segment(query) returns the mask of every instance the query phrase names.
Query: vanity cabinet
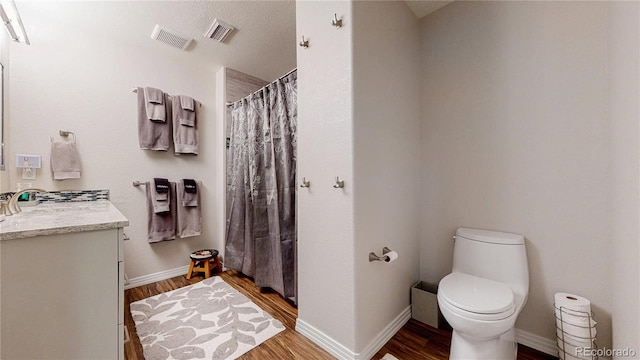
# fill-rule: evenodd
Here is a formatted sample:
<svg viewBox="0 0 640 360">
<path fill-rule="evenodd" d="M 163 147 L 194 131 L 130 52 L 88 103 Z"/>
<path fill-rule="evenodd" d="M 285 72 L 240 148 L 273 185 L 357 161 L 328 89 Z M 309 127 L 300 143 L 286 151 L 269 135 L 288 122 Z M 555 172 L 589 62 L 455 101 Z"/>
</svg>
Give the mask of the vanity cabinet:
<svg viewBox="0 0 640 360">
<path fill-rule="evenodd" d="M 124 309 L 123 224 L 112 228 L 0 240 L 1 282 L 0 290 L 1 302 L 2 358 L 13 359 L 124 359 L 123 337 L 124 331 Z"/>
</svg>

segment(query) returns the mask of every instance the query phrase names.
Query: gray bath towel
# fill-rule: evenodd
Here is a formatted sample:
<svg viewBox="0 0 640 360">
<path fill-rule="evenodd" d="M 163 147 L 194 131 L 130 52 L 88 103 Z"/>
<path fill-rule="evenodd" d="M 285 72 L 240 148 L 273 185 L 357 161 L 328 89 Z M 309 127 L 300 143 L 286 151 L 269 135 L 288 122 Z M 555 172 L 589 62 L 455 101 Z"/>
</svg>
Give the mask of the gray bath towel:
<svg viewBox="0 0 640 360">
<path fill-rule="evenodd" d="M 197 102 L 190 98 L 193 102 L 193 107 L 194 111 L 184 109 L 181 103 L 183 95 L 174 96 L 172 109 L 173 125 L 173 135 L 175 154 L 198 154 L 198 111 Z"/>
<path fill-rule="evenodd" d="M 162 192 L 157 189 L 159 185 L 164 187 L 165 191 L 167 189 L 167 185 L 170 189 L 170 182 L 166 179 L 160 178 L 156 178 L 152 183 L 151 197 L 153 208 L 154 213 L 161 213 L 170 211 L 172 209 L 170 208 L 171 200 L 170 191 L 166 192 Z"/>
<path fill-rule="evenodd" d="M 171 181 L 169 194 L 170 200 L 170 211 L 161 213 L 155 213 L 151 195 L 155 190 L 153 182 L 145 182 L 146 194 L 147 209 L 148 223 L 148 242 L 153 243 L 168 240 L 174 240 L 176 233 L 176 202 L 176 184 Z"/>
<path fill-rule="evenodd" d="M 80 173 L 81 169 L 79 155 L 74 142 L 52 142 L 51 147 L 50 162 L 54 180 L 76 179 L 80 177 Z"/>
<path fill-rule="evenodd" d="M 170 135 L 170 121 L 163 122 L 149 121 L 146 111 L 146 102 L 143 88 L 137 87 L 138 113 L 138 128 L 139 148 L 145 150 L 154 150 L 167 151 L 169 147 Z M 170 105 L 166 94 L 164 94 L 164 105 L 166 113 L 170 115 Z"/>
<path fill-rule="evenodd" d="M 153 121 L 162 122 L 166 122 L 166 114 L 167 114 L 165 106 L 165 95 L 163 91 L 159 89 L 149 87 L 145 87 L 144 89 L 145 105 L 146 115 L 149 120 Z"/>
<path fill-rule="evenodd" d="M 180 100 L 180 105 L 183 109 L 192 112 L 196 111 L 195 110 L 195 103 L 194 99 L 188 96 L 182 95 L 178 95 L 178 96 Z"/>
<path fill-rule="evenodd" d="M 184 180 L 180 180 L 177 185 L 177 200 L 178 204 L 177 209 L 177 235 L 181 238 L 183 238 L 201 235 L 202 229 L 202 221 L 200 199 L 200 195 L 202 188 L 202 181 L 196 181 L 197 186 L 196 193 L 190 193 L 185 191 Z"/>
<path fill-rule="evenodd" d="M 184 179 L 181 180 L 183 188 L 182 197 L 182 206 L 188 207 L 199 206 L 198 186 L 198 182 L 192 179 Z"/>
</svg>

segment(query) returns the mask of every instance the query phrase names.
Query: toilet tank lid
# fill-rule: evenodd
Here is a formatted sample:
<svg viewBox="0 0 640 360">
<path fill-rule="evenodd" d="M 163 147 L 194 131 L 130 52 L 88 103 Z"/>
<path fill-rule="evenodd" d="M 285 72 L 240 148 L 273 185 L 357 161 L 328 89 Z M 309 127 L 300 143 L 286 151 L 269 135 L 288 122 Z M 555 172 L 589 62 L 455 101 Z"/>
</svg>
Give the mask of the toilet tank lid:
<svg viewBox="0 0 640 360">
<path fill-rule="evenodd" d="M 524 237 L 518 234 L 494 231 L 477 229 L 465 228 L 458 228 L 455 235 L 472 240 L 480 241 L 490 243 L 510 245 L 521 245 L 525 243 Z"/>
</svg>

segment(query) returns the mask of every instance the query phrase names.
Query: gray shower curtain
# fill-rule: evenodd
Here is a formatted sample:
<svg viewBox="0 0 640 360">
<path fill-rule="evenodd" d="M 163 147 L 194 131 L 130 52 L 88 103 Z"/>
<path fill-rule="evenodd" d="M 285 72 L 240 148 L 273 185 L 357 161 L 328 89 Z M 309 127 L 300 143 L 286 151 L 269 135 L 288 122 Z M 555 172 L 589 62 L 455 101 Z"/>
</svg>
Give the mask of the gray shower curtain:
<svg viewBox="0 0 640 360">
<path fill-rule="evenodd" d="M 254 278 L 256 286 L 269 287 L 286 297 L 296 297 L 296 241 L 295 196 L 297 121 L 297 73 L 293 72 L 232 105 L 231 135 L 227 158 L 227 223 L 225 257 L 225 267 L 241 272 Z"/>
</svg>

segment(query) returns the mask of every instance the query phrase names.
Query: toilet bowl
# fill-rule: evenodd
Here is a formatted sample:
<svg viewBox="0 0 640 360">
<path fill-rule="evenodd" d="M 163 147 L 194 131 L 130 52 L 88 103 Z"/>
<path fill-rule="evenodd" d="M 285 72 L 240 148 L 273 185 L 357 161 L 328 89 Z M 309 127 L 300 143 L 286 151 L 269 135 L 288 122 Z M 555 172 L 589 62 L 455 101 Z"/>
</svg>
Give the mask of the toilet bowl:
<svg viewBox="0 0 640 360">
<path fill-rule="evenodd" d="M 524 240 L 521 235 L 475 229 L 461 228 L 456 231 L 454 250 L 454 261 L 452 273 L 446 276 L 440 281 L 437 298 L 441 312 L 453 329 L 450 359 L 516 359 L 517 349 L 514 334 L 514 326 L 518 316 L 526 302 L 528 291 L 528 270 Z"/>
</svg>

